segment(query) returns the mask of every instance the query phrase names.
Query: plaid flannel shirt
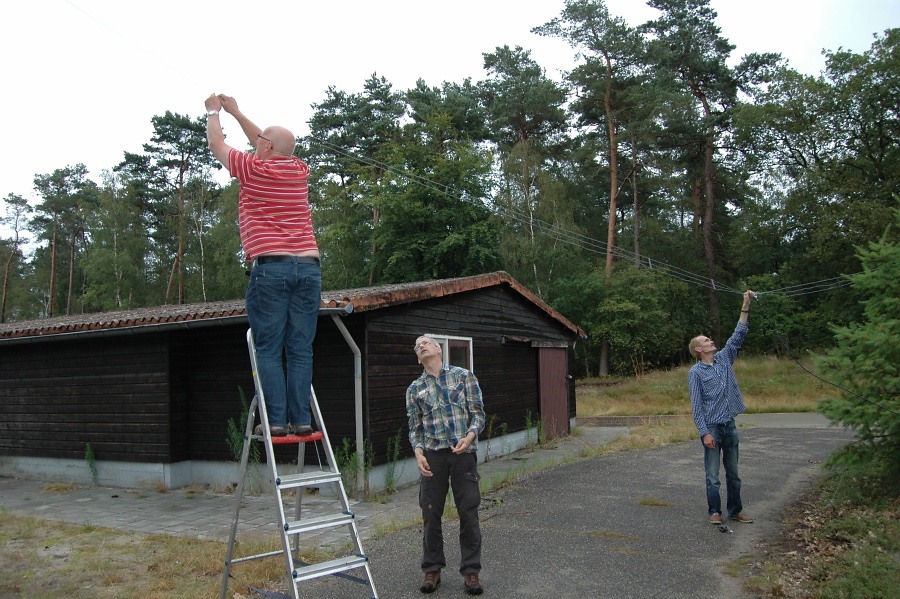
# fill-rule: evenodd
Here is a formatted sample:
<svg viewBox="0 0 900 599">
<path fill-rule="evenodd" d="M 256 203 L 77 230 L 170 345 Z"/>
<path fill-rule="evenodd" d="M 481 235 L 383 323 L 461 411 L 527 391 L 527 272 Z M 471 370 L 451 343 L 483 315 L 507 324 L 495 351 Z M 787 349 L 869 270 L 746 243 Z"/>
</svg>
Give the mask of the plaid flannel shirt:
<svg viewBox="0 0 900 599">
<path fill-rule="evenodd" d="M 701 437 L 708 433 L 711 425 L 725 423 L 744 411 L 745 407 L 732 366 L 742 345 L 749 328 L 747 324 L 739 322 L 724 348 L 716 353 L 712 365 L 699 361 L 689 370 L 688 381 L 694 421 Z"/>
<path fill-rule="evenodd" d="M 477 450 L 477 438 L 486 423 L 480 386 L 474 373 L 460 367 L 444 365 L 437 377 L 425 372 L 408 387 L 406 394 L 406 402 L 409 425 L 409 439 L 413 449 L 420 447 L 430 450 L 446 449 L 455 445 L 469 432 L 475 433 L 475 439 L 466 451 L 473 452 Z"/>
</svg>

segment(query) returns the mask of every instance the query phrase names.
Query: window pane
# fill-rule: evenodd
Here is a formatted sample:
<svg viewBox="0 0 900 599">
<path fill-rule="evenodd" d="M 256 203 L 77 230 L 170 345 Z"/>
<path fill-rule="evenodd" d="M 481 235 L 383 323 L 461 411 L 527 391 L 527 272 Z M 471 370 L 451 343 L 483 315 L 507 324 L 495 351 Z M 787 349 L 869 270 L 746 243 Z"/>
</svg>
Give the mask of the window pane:
<svg viewBox="0 0 900 599">
<path fill-rule="evenodd" d="M 469 368 L 468 347 L 450 347 L 449 364 L 467 369 Z"/>
<path fill-rule="evenodd" d="M 468 369 L 472 368 L 470 357 L 470 345 L 468 341 L 453 339 L 448 340 L 449 350 L 448 363 L 451 365 L 457 366 Z"/>
</svg>

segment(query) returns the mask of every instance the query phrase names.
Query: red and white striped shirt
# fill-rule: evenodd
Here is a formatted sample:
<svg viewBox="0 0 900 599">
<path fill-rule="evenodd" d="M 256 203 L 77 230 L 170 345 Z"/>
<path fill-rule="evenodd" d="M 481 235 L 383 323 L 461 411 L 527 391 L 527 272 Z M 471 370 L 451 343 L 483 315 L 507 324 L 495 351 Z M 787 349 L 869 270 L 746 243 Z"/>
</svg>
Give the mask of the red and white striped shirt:
<svg viewBox="0 0 900 599">
<path fill-rule="evenodd" d="M 241 240 L 246 260 L 250 261 L 261 255 L 274 254 L 318 254 L 318 249 L 314 233 L 308 196 L 308 178 L 310 170 L 307 164 L 295 156 L 266 160 L 260 159 L 253 155 L 232 148 L 229 152 L 229 173 L 240 181 L 239 208 L 239 225 Z"/>
</svg>

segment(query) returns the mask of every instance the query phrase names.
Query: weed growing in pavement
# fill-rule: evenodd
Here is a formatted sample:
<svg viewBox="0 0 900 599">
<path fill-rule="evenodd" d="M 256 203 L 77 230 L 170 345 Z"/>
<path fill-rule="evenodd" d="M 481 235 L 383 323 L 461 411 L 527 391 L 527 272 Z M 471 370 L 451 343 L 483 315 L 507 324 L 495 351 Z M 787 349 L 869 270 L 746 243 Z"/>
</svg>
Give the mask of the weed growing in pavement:
<svg viewBox="0 0 900 599">
<path fill-rule="evenodd" d="M 42 491 L 50 493 L 67 493 L 77 489 L 77 485 L 73 483 L 47 483 L 42 487 Z"/>
<path fill-rule="evenodd" d="M 484 431 L 484 443 L 485 447 L 484 458 L 485 463 L 491 459 L 491 443 L 494 436 L 494 426 L 498 418 L 496 414 L 490 414 L 487 419 Z"/>
<path fill-rule="evenodd" d="M 98 470 L 94 453 L 90 442 L 87 442 L 85 449 L 85 461 L 91 474 L 92 480 L 95 486 L 98 484 Z"/>
<path fill-rule="evenodd" d="M 527 410 L 525 415 L 526 425 L 526 448 L 530 448 L 534 445 L 540 445 L 543 433 L 540 418 L 535 418 L 531 410 Z M 533 443 L 531 439 L 532 430 L 535 430 L 535 438 Z"/>
<path fill-rule="evenodd" d="M 638 504 L 650 507 L 658 507 L 669 508 L 676 507 L 671 503 L 666 501 L 651 497 L 640 498 L 637 502 Z"/>
<path fill-rule="evenodd" d="M 334 453 L 344 486 L 348 493 L 352 494 L 357 489 L 358 481 L 359 457 L 357 453 L 353 448 L 351 438 L 345 437 L 339 447 L 335 449 Z M 368 475 L 372 468 L 374 457 L 372 445 L 370 441 L 366 440 L 364 447 L 363 467 L 364 477 L 364 495 L 368 498 L 369 494 Z"/>
<path fill-rule="evenodd" d="M 226 424 L 227 433 L 226 440 L 230 453 L 236 462 L 241 462 L 245 439 L 244 439 L 249 413 L 249 405 L 245 393 L 241 387 L 238 387 L 239 396 L 242 408 L 241 414 L 237 422 L 233 418 L 229 418 Z M 261 456 L 258 444 L 251 444 L 248 457 L 248 464 L 259 464 L 261 461 Z"/>
<path fill-rule="evenodd" d="M 402 471 L 398 474 L 396 470 L 399 461 L 401 449 L 403 428 L 401 426 L 396 435 L 391 437 L 388 442 L 387 453 L 387 461 L 385 477 L 385 492 L 392 495 L 396 490 L 396 482 Z"/>
<path fill-rule="evenodd" d="M 231 417 L 226 424 L 226 443 L 235 462 L 240 463 L 242 459 L 245 440 L 245 435 L 249 413 L 249 405 L 244 390 L 239 386 L 238 391 L 242 409 L 241 414 L 237 422 Z M 248 450 L 247 473 L 251 474 L 251 479 L 244 491 L 254 493 L 260 491 L 263 487 L 263 481 L 259 466 L 261 462 L 261 452 L 259 443 L 251 443 Z M 237 482 L 232 487 L 236 488 Z"/>
</svg>

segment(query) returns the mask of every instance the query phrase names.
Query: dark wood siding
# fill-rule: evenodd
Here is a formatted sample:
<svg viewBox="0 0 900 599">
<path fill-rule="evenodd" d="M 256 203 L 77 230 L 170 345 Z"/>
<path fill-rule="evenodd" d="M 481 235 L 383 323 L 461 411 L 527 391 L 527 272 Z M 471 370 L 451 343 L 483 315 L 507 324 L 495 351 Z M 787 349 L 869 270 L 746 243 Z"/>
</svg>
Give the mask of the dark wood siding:
<svg viewBox="0 0 900 599">
<path fill-rule="evenodd" d="M 408 432 L 405 411 L 405 390 L 421 372 L 412 349 L 416 337 L 424 333 L 449 335 L 473 338 L 474 370 L 482 389 L 489 425 L 481 437 L 523 430 L 528 422 L 535 424 L 539 416 L 538 393 L 538 351 L 527 340 L 567 341 L 572 337 L 561 325 L 518 294 L 505 287 L 495 287 L 373 312 L 369 314 L 366 339 L 366 388 L 369 411 L 369 438 L 373 446 L 375 464 L 384 464 L 389 440 L 400 431 L 403 456 L 411 452 L 406 436 Z"/>
<path fill-rule="evenodd" d="M 355 411 L 354 358 L 351 348 L 343 337 L 331 317 L 320 317 L 317 328 L 317 334 L 314 344 L 314 368 L 313 385 L 329 437 L 335 452 L 339 451 L 345 438 L 349 439 L 351 451 L 355 451 Z M 343 322 L 357 346 L 364 351 L 364 338 L 365 316 L 360 314 L 343 317 Z M 324 456 L 315 454 L 315 444 L 309 443 L 307 447 L 306 463 L 317 463 L 320 458 L 324 461 Z M 364 401 L 364 432 L 366 427 Z"/>
<path fill-rule="evenodd" d="M 405 392 L 410 383 L 422 373 L 422 367 L 418 364 L 412 348 L 416 337 L 419 333 L 405 333 L 401 330 L 384 332 L 373 332 L 370 325 L 366 338 L 366 396 L 368 408 L 368 426 L 367 435 L 372 448 L 375 465 L 387 463 L 388 448 L 392 437 L 400 436 L 400 457 L 407 457 L 412 453 L 409 445 L 405 401 Z"/>
<path fill-rule="evenodd" d="M 173 462 L 188 460 L 234 460 L 227 446 L 227 423 L 230 418 L 239 424 L 242 410 L 240 397 L 242 389 L 249 404 L 254 394 L 252 374 L 246 341 L 247 324 L 237 324 L 193 329 L 181 329 L 170 333 L 171 355 L 170 363 L 172 387 L 171 401 L 172 433 L 171 449 Z"/>
<path fill-rule="evenodd" d="M 246 340 L 247 324 L 179 331 L 172 334 L 172 375 L 173 453 L 177 460 L 234 460 L 227 446 L 227 424 L 230 419 L 239 424 L 242 412 L 239 387 L 249 403 L 255 392 Z M 342 435 L 355 436 L 354 407 L 353 354 L 330 317 L 320 317 L 314 347 L 314 373 L 313 384 L 332 443 L 339 443 Z M 296 446 L 276 446 L 277 461 L 296 461 Z M 361 324 L 346 323 L 354 337 L 362 337 Z M 314 444 L 308 444 L 307 461 L 316 459 Z M 357 323 L 362 323 L 362 317 L 357 317 Z"/>
<path fill-rule="evenodd" d="M 91 445 L 95 459 L 137 462 L 159 462 L 167 460 L 169 451 L 169 415 L 168 352 L 165 334 L 139 334 L 50 341 L 0 346 L 0 455 L 84 459 L 87 443 Z"/>
</svg>

